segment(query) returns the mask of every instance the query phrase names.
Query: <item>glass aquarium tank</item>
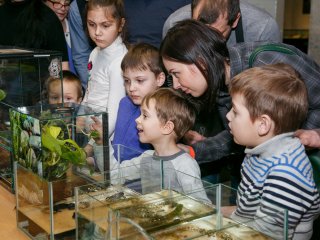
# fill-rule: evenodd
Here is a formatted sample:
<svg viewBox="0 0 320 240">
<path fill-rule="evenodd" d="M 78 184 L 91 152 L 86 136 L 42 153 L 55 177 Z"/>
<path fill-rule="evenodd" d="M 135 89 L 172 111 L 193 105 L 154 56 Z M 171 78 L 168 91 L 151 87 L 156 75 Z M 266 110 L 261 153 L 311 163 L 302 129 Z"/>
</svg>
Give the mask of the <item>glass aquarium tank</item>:
<svg viewBox="0 0 320 240">
<path fill-rule="evenodd" d="M 255 229 L 254 221 L 263 220 L 269 221 L 276 215 L 284 224 L 277 234 L 277 239 L 287 239 L 287 212 L 283 208 L 271 215 L 264 214 L 255 219 L 246 219 L 241 221 L 233 220 L 233 213 L 236 208 L 234 201 L 238 191 L 222 184 L 212 184 L 181 172 L 169 168 L 165 168 L 160 158 L 158 163 L 142 161 L 143 157 L 148 159 L 155 157 L 146 152 L 129 161 L 113 161 L 115 166 L 111 171 L 109 181 L 75 187 L 76 219 L 76 239 L 126 239 L 130 240 L 141 239 L 226 239 L 230 240 L 265 239 L 274 239 L 260 229 Z M 175 184 L 177 173 L 179 178 L 190 184 L 183 185 Z M 158 174 L 146 174 L 146 169 L 158 169 Z M 126 151 L 125 147 L 121 146 L 117 153 Z"/>
<path fill-rule="evenodd" d="M 74 203 L 74 187 L 84 185 L 106 181 L 110 176 L 104 173 L 110 168 L 109 159 L 109 145 L 104 141 L 108 142 L 108 114 L 104 111 L 98 111 L 98 106 L 93 107 L 70 103 L 63 104 L 41 104 L 29 107 L 18 107 L 10 109 L 10 124 L 12 136 L 12 154 L 15 165 L 15 188 L 17 203 L 17 226 L 32 239 L 74 239 L 75 235 Z M 99 124 L 99 130 L 94 130 L 92 126 L 94 118 Z M 90 159 L 97 159 L 93 163 Z"/>
<path fill-rule="evenodd" d="M 11 191 L 13 182 L 13 165 L 11 151 L 12 153 L 9 113 L 10 107 L 30 106 L 41 103 L 45 100 L 43 94 L 45 82 L 50 76 L 56 78 L 61 78 L 61 53 L 53 51 L 29 49 L 24 49 L 7 46 L 0 46 L 0 183 Z"/>
<path fill-rule="evenodd" d="M 95 182 L 101 182 L 104 180 L 104 176 L 99 173 L 91 173 L 90 177 L 80 174 L 72 168 L 68 168 L 63 177 L 57 178 L 50 181 L 33 172 L 32 169 L 22 166 L 17 162 L 15 162 L 16 209 L 17 226 L 21 230 L 29 237 L 32 239 L 52 239 L 74 239 L 76 226 L 75 221 L 74 187 L 84 185 Z"/>
<path fill-rule="evenodd" d="M 101 171 L 109 170 L 109 158 L 108 143 L 108 115 L 103 109 L 99 110 L 98 106 L 91 107 L 87 105 L 81 105 L 72 103 L 56 104 L 41 104 L 29 107 L 19 107 L 10 109 L 10 124 L 12 136 L 12 152 L 13 160 L 17 162 L 22 166 L 32 171 L 39 176 L 49 181 L 53 181 L 64 177 L 71 165 L 74 168 L 89 168 L 89 172 L 95 170 L 94 164 L 89 165 L 87 157 L 94 154 L 93 148 L 97 145 L 104 146 L 99 153 Z M 94 120 L 100 124 L 99 130 L 94 130 L 92 126 Z"/>
</svg>

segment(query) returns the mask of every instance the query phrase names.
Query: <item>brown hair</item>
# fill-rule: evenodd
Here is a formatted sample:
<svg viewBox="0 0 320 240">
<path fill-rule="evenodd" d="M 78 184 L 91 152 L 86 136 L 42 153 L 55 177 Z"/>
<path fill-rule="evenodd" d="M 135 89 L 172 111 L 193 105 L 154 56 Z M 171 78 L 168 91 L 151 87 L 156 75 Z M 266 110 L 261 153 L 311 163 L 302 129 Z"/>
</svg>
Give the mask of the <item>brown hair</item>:
<svg viewBox="0 0 320 240">
<path fill-rule="evenodd" d="M 158 76 L 163 70 L 160 60 L 159 52 L 157 48 L 149 44 L 145 43 L 136 43 L 138 44 L 131 45 L 128 50 L 121 63 L 121 68 L 123 72 L 129 69 L 145 70 L 149 70 L 155 74 L 155 76 Z"/>
<path fill-rule="evenodd" d="M 297 72 L 289 65 L 282 63 L 277 63 L 279 64 L 268 65 L 248 69 L 239 74 L 232 79 L 229 88 L 230 95 L 240 94 L 244 97 L 245 105 L 249 112 L 252 121 L 253 121 L 263 114 L 267 114 L 275 123 L 275 135 L 293 131 L 299 128 L 306 118 L 308 110 L 308 106 L 307 91 L 304 83 Z"/>
<path fill-rule="evenodd" d="M 85 18 L 86 20 L 88 11 L 93 9 L 97 7 L 109 8 L 111 12 L 113 18 L 117 21 L 117 25 L 120 26 L 122 18 L 123 19 L 125 19 L 125 10 L 123 0 L 88 0 L 88 4 L 86 5 Z M 126 42 L 126 24 L 124 24 L 121 33 L 122 40 L 125 44 Z M 87 33 L 88 35 L 88 30 Z"/>
<path fill-rule="evenodd" d="M 195 120 L 195 112 L 193 108 L 181 94 L 177 91 L 170 88 L 160 88 L 154 92 L 149 94 L 143 99 L 142 104 L 146 104 L 147 107 L 149 107 L 150 100 L 153 99 L 155 100 L 155 107 L 157 114 L 158 119 L 159 118 L 160 122 L 164 124 L 168 121 L 172 121 L 174 125 L 174 131 L 177 137 L 176 141 L 179 141 L 185 134 L 189 130 L 193 127 Z"/>
<path fill-rule="evenodd" d="M 80 79 L 79 79 L 77 75 L 76 75 L 70 71 L 66 70 L 63 70 L 62 73 L 63 78 L 63 82 L 69 82 L 75 84 L 77 88 L 77 92 L 78 98 L 82 98 L 83 96 L 83 90 Z M 54 77 L 50 77 L 46 80 L 45 85 L 45 90 L 44 94 L 48 99 L 48 93 L 50 90 L 50 88 L 51 84 L 57 81 L 61 81 L 61 79 L 59 78 Z"/>
</svg>

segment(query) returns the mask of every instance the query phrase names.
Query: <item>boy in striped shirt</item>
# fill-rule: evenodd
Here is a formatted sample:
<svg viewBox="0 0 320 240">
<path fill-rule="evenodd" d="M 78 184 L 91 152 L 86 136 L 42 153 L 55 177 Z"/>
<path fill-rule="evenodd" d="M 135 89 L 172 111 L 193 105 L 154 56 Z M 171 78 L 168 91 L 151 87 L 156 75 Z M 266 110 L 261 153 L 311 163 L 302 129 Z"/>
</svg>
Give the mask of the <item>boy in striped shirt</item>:
<svg viewBox="0 0 320 240">
<path fill-rule="evenodd" d="M 233 78 L 229 84 L 229 91 L 232 98 L 232 108 L 227 115 L 230 129 L 236 143 L 246 146 L 245 151 L 246 155 L 241 168 L 241 182 L 238 189 L 236 210 L 231 214 L 234 220 L 242 221 L 252 220 L 249 225 L 275 239 L 282 239 L 284 221 L 282 216 L 278 214 L 279 208 L 284 208 L 288 210 L 288 238 L 306 240 L 311 238 L 313 229 L 313 220 L 320 214 L 320 198 L 313 177 L 313 172 L 311 164 L 299 139 L 293 136 L 293 131 L 297 130 L 306 118 L 308 108 L 307 91 L 303 81 L 299 77 L 296 71 L 288 65 L 281 63 L 248 69 Z"/>
</svg>

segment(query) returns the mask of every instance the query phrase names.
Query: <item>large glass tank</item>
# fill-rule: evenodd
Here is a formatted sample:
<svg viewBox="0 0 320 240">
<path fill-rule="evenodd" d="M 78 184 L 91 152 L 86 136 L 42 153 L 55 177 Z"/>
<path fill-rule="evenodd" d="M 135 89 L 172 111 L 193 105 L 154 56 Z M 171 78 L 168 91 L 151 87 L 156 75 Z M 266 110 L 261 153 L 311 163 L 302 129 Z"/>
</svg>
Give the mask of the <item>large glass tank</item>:
<svg viewBox="0 0 320 240">
<path fill-rule="evenodd" d="M 274 239 L 270 232 L 255 228 L 257 222 L 280 220 L 276 234 L 278 239 L 287 239 L 287 211 L 279 208 L 278 212 L 273 212 L 269 214 L 263 214 L 258 217 L 250 219 L 235 220 L 233 216 L 237 191 L 225 185 L 219 184 L 215 185 L 165 166 L 160 158 L 152 155 L 152 151 L 143 153 L 130 160 L 120 158 L 119 162 L 110 158 L 112 168 L 110 173 L 111 179 L 102 183 L 85 185 L 75 188 L 76 215 L 77 227 L 77 239 L 128 239 L 132 240 L 139 239 L 203 239 L 207 240 L 218 239 L 238 240 L 259 239 Z M 116 153 L 121 154 L 131 150 L 121 146 L 113 146 L 113 149 L 117 149 Z M 184 184 L 177 184 L 177 179 L 183 179 Z M 144 159 L 151 159 L 145 162 Z"/>
<path fill-rule="evenodd" d="M 2 184 L 9 189 L 12 189 L 13 166 L 11 152 L 11 139 L 9 113 L 9 107 L 30 106 L 44 102 L 43 92 L 46 79 L 50 76 L 61 79 L 61 53 L 52 51 L 14 48 L 6 46 L 0 46 L 0 179 Z"/>
</svg>

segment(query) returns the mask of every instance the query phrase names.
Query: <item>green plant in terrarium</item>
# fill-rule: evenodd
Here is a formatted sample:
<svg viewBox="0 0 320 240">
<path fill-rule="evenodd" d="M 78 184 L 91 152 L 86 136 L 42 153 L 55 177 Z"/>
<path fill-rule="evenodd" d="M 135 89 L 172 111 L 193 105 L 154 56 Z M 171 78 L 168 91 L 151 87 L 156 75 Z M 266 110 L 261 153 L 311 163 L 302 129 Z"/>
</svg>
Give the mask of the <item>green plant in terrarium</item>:
<svg viewBox="0 0 320 240">
<path fill-rule="evenodd" d="M 41 122 L 45 124 L 40 127 L 40 121 L 25 114 L 13 111 L 11 115 L 13 143 L 13 153 L 16 160 L 23 166 L 30 169 L 46 179 L 53 180 L 63 177 L 71 165 L 83 167 L 87 164 L 85 151 L 71 137 L 70 133 L 76 129 L 80 129 L 80 132 L 90 138 L 93 137 L 99 137 L 99 133 L 97 131 L 93 131 L 86 133 L 80 128 L 74 124 L 66 122 L 60 119 L 54 119 L 56 116 L 45 111 L 41 113 Z M 46 120 L 46 119 L 54 118 L 51 120 Z"/>
<path fill-rule="evenodd" d="M 6 94 L 6 92 L 4 90 L 0 89 L 0 100 L 1 102 L 4 98 L 5 100 Z"/>
</svg>

